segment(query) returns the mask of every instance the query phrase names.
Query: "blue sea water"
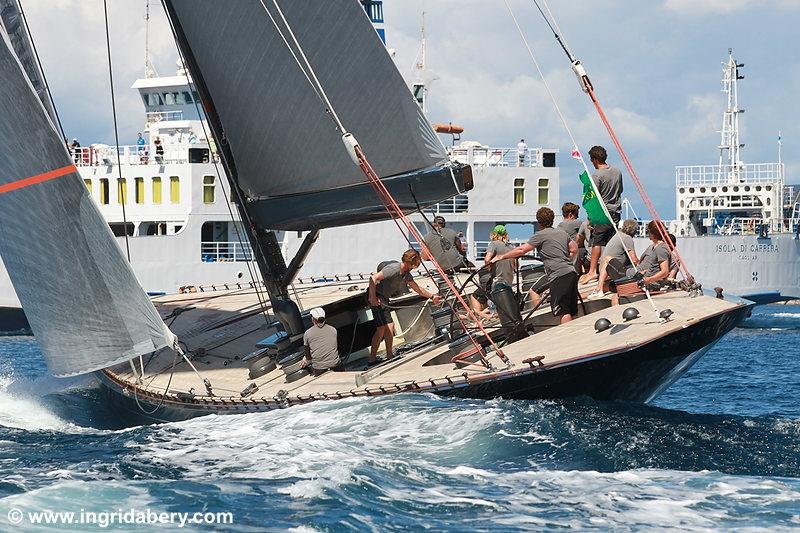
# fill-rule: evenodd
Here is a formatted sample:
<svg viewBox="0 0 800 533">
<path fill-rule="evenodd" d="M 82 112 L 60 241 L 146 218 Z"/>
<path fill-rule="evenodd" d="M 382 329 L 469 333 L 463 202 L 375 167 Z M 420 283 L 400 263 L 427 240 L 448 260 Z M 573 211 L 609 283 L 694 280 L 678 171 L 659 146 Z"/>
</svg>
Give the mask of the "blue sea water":
<svg viewBox="0 0 800 533">
<path fill-rule="evenodd" d="M 26 518 L 13 531 L 101 531 L 105 529 L 158 530 L 154 525 L 33 525 L 25 513 L 47 510 L 66 512 L 231 512 L 234 524 L 187 525 L 181 530 L 194 531 L 497 530 L 626 530 L 737 531 L 800 529 L 800 307 L 769 306 L 757 308 L 749 321 L 717 344 L 700 362 L 650 406 L 585 399 L 562 401 L 459 400 L 409 394 L 386 398 L 322 402 L 271 413 L 205 417 L 179 423 L 131 427 L 104 404 L 101 389 L 89 378 L 62 380 L 48 377 L 32 337 L 0 338 L 0 531 L 12 531 L 8 513 L 17 508 Z M 161 526 L 166 531 L 178 530 L 178 524 Z"/>
</svg>

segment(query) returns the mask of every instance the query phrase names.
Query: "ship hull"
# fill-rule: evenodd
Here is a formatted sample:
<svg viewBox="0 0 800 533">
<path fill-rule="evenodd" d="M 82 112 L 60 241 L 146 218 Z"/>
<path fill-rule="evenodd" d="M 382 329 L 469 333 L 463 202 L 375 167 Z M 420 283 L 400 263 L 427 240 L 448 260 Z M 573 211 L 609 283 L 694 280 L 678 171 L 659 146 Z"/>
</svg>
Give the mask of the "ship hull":
<svg viewBox="0 0 800 533">
<path fill-rule="evenodd" d="M 481 399 L 504 398 L 521 400 L 556 399 L 583 396 L 605 401 L 650 402 L 665 390 L 690 368 L 722 337 L 738 325 L 750 312 L 752 305 L 745 305 L 709 317 L 701 321 L 628 350 L 584 355 L 578 354 L 570 360 L 553 365 L 538 366 L 533 363 L 528 367 L 498 372 L 470 382 L 459 382 L 419 388 L 419 392 L 428 392 L 446 396 Z M 259 401 L 188 403 L 144 397 L 115 379 L 111 373 L 101 371 L 96 374 L 112 403 L 130 416 L 152 422 L 178 421 L 208 414 L 238 414 L 284 408 L 308 401 L 286 403 Z M 370 395 L 397 394 L 393 389 Z"/>
<path fill-rule="evenodd" d="M 679 237 L 677 243 L 679 252 L 698 282 L 708 289 L 722 287 L 725 293 L 739 296 L 761 304 L 800 298 L 800 241 L 793 234 L 776 234 L 765 238 L 738 235 L 726 236 Z M 636 249 L 641 253 L 650 241 L 645 239 L 636 239 Z"/>
</svg>

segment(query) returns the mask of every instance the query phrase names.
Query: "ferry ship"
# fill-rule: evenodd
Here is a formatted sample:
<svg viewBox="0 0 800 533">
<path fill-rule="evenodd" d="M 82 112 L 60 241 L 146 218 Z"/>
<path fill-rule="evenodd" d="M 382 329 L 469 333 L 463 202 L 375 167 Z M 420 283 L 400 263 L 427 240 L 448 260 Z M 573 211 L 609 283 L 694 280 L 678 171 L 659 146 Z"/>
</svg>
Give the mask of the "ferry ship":
<svg viewBox="0 0 800 533">
<path fill-rule="evenodd" d="M 727 103 L 722 122 L 718 165 L 676 166 L 676 218 L 670 225 L 671 232 L 677 236 L 679 250 L 698 281 L 708 288 L 719 286 L 732 293 L 762 304 L 800 298 L 800 186 L 786 184 L 785 168 L 780 151 L 780 137 L 778 162 L 768 163 L 743 163 L 741 156 L 743 146 L 739 130 L 740 116 L 745 110 L 739 107 L 738 81 L 744 78 L 741 71 L 744 65 L 734 59 L 730 49 L 723 70 L 722 84 Z"/>
</svg>

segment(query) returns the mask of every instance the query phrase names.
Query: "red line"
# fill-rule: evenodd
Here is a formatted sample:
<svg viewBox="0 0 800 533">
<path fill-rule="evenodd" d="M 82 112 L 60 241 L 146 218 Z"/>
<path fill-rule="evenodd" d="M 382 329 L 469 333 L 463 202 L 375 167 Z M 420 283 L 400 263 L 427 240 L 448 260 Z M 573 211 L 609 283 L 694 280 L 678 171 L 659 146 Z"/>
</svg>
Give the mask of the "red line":
<svg viewBox="0 0 800 533">
<path fill-rule="evenodd" d="M 51 180 L 78 171 L 73 163 L 64 167 L 4 184 L 0 186 L 0 194 L 6 193 L 14 190 L 21 189 L 36 184 Z"/>
</svg>

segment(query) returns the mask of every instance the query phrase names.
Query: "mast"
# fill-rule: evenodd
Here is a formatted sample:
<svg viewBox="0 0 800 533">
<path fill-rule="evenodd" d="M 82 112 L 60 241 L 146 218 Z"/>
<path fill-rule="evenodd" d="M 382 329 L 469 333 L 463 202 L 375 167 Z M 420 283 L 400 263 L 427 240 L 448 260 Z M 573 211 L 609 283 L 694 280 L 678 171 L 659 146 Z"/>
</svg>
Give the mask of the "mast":
<svg viewBox="0 0 800 533">
<path fill-rule="evenodd" d="M 745 78 L 739 73 L 739 69 L 744 67 L 744 64 L 737 63 L 732 54 L 732 48 L 728 49 L 729 56 L 728 61 L 724 64 L 722 81 L 723 85 L 723 91 L 727 97 L 727 108 L 723 115 L 723 122 L 721 131 L 720 154 L 719 165 L 722 173 L 722 168 L 728 168 L 728 183 L 735 183 L 739 181 L 740 168 L 741 164 L 740 153 L 745 144 L 740 144 L 739 133 L 739 115 L 745 111 L 738 108 L 738 80 Z"/>
<path fill-rule="evenodd" d="M 416 101 L 424 113 L 427 113 L 427 93 L 428 91 L 425 80 L 426 74 L 426 38 L 425 15 L 425 11 L 422 12 L 421 35 L 421 40 L 420 49 L 412 69 L 416 75 L 412 87 L 412 93 Z"/>
<path fill-rule="evenodd" d="M 144 78 L 151 78 L 156 74 L 151 64 L 149 57 L 149 35 L 150 13 L 150 1 L 148 0 L 146 1 L 145 28 L 145 47 L 144 70 Z"/>
</svg>

